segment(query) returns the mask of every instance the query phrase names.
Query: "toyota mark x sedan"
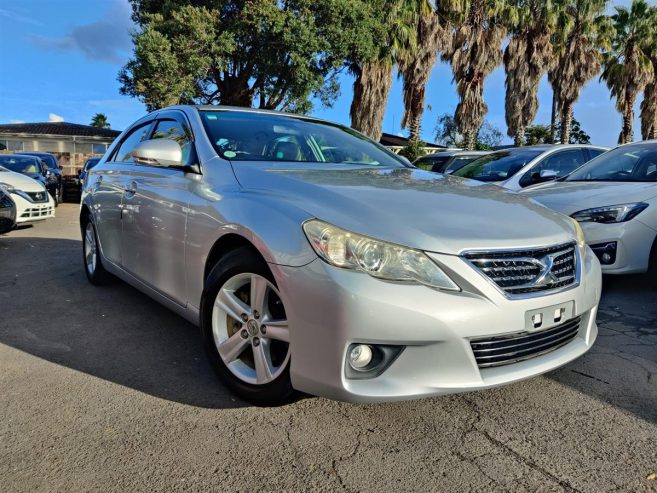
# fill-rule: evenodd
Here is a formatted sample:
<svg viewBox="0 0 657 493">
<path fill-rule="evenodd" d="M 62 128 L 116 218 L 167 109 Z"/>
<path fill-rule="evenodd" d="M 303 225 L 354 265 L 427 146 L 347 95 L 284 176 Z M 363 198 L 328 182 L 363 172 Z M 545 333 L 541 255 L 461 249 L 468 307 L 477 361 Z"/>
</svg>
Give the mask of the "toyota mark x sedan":
<svg viewBox="0 0 657 493">
<path fill-rule="evenodd" d="M 555 369 L 586 353 L 597 337 L 596 314 L 601 288 L 600 262 L 586 245 L 578 222 L 494 185 L 414 169 L 383 147 L 348 128 L 308 117 L 237 108 L 180 106 L 152 112 L 125 130 L 84 180 L 80 217 L 85 271 L 92 284 L 102 284 L 113 274 L 141 290 L 199 327 L 208 356 L 222 382 L 240 396 L 259 405 L 277 404 L 293 399 L 297 391 L 353 402 L 391 401 L 488 388 L 524 379 Z"/>
</svg>

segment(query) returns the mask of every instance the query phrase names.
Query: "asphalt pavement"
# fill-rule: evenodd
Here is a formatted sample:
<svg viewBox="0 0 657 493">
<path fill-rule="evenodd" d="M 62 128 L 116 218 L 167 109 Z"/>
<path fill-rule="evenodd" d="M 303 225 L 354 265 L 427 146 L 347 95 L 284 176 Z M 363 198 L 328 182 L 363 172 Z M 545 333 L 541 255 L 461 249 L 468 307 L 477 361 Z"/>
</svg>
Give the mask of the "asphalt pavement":
<svg viewBox="0 0 657 493">
<path fill-rule="evenodd" d="M 204 356 L 197 329 L 128 285 L 119 282 L 99 289 L 90 285 L 84 276 L 76 205 L 64 204 L 57 209 L 57 218 L 0 236 L 0 491 L 330 491 L 657 491 L 657 402 L 657 293 L 642 276 L 607 278 L 598 320 L 601 336 L 586 356 L 550 374 L 494 390 L 392 404 L 352 405 L 310 396 L 279 408 L 256 408 L 236 398 L 218 382 Z"/>
</svg>

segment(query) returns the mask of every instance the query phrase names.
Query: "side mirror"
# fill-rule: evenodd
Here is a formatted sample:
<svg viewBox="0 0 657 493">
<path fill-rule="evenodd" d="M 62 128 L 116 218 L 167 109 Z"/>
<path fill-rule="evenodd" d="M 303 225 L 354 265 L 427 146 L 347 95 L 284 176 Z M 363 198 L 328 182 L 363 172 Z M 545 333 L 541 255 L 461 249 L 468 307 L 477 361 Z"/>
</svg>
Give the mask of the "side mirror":
<svg viewBox="0 0 657 493">
<path fill-rule="evenodd" d="M 132 156 L 135 163 L 166 167 L 171 167 L 182 166 L 182 150 L 180 146 L 176 141 L 168 139 L 153 139 L 141 142 L 132 150 Z"/>
<path fill-rule="evenodd" d="M 541 181 L 548 181 L 555 180 L 558 176 L 558 172 L 554 170 L 541 170 L 539 176 Z"/>
</svg>

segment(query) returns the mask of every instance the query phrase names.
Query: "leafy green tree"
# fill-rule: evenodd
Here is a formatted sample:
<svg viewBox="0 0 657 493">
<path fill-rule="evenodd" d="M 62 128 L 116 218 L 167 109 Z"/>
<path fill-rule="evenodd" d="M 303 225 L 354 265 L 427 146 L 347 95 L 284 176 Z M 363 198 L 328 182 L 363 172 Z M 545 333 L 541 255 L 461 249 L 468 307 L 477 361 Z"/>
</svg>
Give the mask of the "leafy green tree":
<svg viewBox="0 0 657 493">
<path fill-rule="evenodd" d="M 361 11 L 361 2 L 344 0 L 288 0 L 284 2 L 269 0 L 171 0 L 164 2 L 153 0 L 131 0 L 134 20 L 139 28 L 133 36 L 134 55 L 119 73 L 120 92 L 143 100 L 149 110 L 177 103 L 226 104 L 303 112 L 310 110 L 310 95 L 318 96 L 324 104 L 331 104 L 338 92 L 336 74 L 347 54 L 357 52 L 370 41 L 369 34 L 363 35 L 360 30 L 368 27 Z"/>
<path fill-rule="evenodd" d="M 642 49 L 643 44 L 648 40 L 654 27 L 651 23 L 650 8 L 646 0 L 634 0 L 630 8 L 620 7 L 615 7 L 616 13 L 611 16 L 613 23 L 613 34 L 611 38 L 611 49 L 603 55 L 603 72 L 601 77 L 606 83 L 616 101 L 616 108 L 622 115 L 622 129 L 618 140 L 619 144 L 631 142 L 633 138 L 634 105 L 638 95 L 650 80 L 652 72 L 652 66 L 649 58 Z"/>
<path fill-rule="evenodd" d="M 573 117 L 571 120 L 571 125 L 569 133 L 568 142 L 564 143 L 576 144 L 590 144 L 591 142 L 590 136 L 582 129 L 580 123 Z M 564 142 L 562 137 L 562 144 Z"/>
<path fill-rule="evenodd" d="M 439 116 L 435 130 L 435 138 L 436 142 L 449 147 L 462 147 L 466 144 L 465 136 L 459 132 L 458 127 L 453 116 L 449 114 L 444 114 Z M 486 119 L 477 132 L 475 143 L 473 148 L 477 150 L 489 150 L 500 145 L 503 139 L 503 133 Z"/>
<path fill-rule="evenodd" d="M 526 127 L 524 131 L 524 138 L 526 145 L 532 145 L 552 143 L 551 129 L 552 128 L 548 125 L 537 124 Z"/>
<path fill-rule="evenodd" d="M 651 28 L 650 36 L 645 39 L 642 44 L 643 50 L 650 60 L 652 68 L 652 72 L 649 81 L 646 85 L 640 113 L 642 138 L 646 140 L 657 138 L 657 7 L 652 7 L 649 13 L 650 19 L 649 24 Z"/>
<path fill-rule="evenodd" d="M 410 139 L 408 144 L 398 153 L 413 162 L 418 158 L 426 154 L 425 149 L 426 143 L 419 139 Z"/>
<path fill-rule="evenodd" d="M 96 113 L 93 117 L 90 123 L 91 126 L 99 128 L 111 128 L 110 124 L 109 124 L 107 116 L 103 113 Z"/>
</svg>

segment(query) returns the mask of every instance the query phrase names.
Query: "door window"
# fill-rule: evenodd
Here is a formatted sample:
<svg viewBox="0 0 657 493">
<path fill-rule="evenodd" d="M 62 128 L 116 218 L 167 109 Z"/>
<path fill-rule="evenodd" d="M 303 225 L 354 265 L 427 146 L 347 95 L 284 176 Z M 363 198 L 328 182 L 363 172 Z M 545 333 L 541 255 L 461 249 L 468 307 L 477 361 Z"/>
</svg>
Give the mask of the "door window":
<svg viewBox="0 0 657 493">
<path fill-rule="evenodd" d="M 541 173 L 543 171 L 556 173 L 556 179 L 569 174 L 589 160 L 583 149 L 569 149 L 567 150 L 559 151 L 549 155 L 524 175 L 520 182 L 523 187 L 543 181 L 541 178 Z"/>
<path fill-rule="evenodd" d="M 113 160 L 119 162 L 133 162 L 132 153 L 135 147 L 142 141 L 148 137 L 151 124 L 149 123 L 132 130 L 123 140 L 115 154 Z"/>
<path fill-rule="evenodd" d="M 191 165 L 192 155 L 193 141 L 189 127 L 176 120 L 159 120 L 151 139 L 168 139 L 176 141 L 180 146 L 182 150 L 182 165 Z"/>
</svg>

